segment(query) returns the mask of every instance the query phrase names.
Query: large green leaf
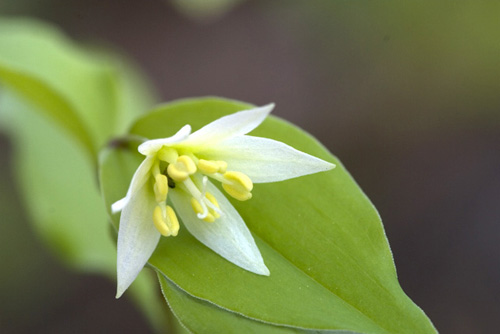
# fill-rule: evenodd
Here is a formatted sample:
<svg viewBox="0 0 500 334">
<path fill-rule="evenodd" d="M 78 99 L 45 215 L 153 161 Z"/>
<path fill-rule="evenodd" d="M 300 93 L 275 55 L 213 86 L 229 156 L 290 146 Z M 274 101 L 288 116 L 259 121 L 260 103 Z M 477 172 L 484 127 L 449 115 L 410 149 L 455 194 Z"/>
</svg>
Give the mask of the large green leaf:
<svg viewBox="0 0 500 334">
<path fill-rule="evenodd" d="M 245 202 L 232 201 L 253 233 L 271 274 L 268 278 L 255 275 L 228 262 L 201 244 L 183 228 L 176 238 L 163 238 L 148 263 L 189 295 L 208 301 L 222 308 L 262 322 L 312 330 L 347 330 L 364 333 L 436 333 L 428 318 L 404 293 L 398 283 L 392 257 L 379 215 L 373 206 L 337 159 L 312 137 L 293 125 L 270 116 L 252 135 L 271 138 L 282 141 L 300 150 L 337 164 L 337 168 L 332 171 L 276 183 L 255 185 L 252 200 Z M 194 130 L 223 115 L 247 108 L 248 104 L 212 98 L 187 100 L 162 106 L 139 120 L 131 130 L 131 134 L 147 138 L 160 138 L 173 135 L 182 125 L 191 124 Z M 124 196 L 132 175 L 142 158 L 133 150 L 138 145 L 131 143 L 112 147 L 101 156 L 101 180 L 107 206 Z M 116 225 L 119 219 L 116 214 L 113 218 Z"/>
<path fill-rule="evenodd" d="M 121 103 L 122 95 L 122 72 L 117 71 L 115 63 L 109 62 L 110 58 L 98 56 L 96 52 L 92 52 L 75 45 L 56 29 L 48 25 L 31 20 L 1 18 L 0 23 L 0 82 L 20 94 L 34 105 L 37 111 L 44 113 L 75 138 L 94 156 L 101 145 L 111 136 L 123 127 L 123 118 L 126 110 Z"/>
<path fill-rule="evenodd" d="M 167 302 L 176 313 L 183 325 L 193 333 L 234 333 L 277 334 L 290 334 L 305 333 L 307 332 L 292 328 L 279 327 L 251 320 L 240 315 L 226 311 L 208 302 L 192 297 L 181 290 L 162 275 L 158 273 L 161 288 Z"/>
</svg>

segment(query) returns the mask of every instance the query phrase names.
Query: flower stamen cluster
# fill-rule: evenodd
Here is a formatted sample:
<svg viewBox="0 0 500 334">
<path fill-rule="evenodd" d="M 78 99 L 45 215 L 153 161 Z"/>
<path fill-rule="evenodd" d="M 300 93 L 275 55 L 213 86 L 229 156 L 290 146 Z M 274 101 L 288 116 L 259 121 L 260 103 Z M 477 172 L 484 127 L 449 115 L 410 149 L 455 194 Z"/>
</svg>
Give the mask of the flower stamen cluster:
<svg viewBox="0 0 500 334">
<path fill-rule="evenodd" d="M 169 187 L 179 187 L 191 195 L 191 205 L 198 218 L 206 222 L 212 223 L 223 214 L 215 197 L 210 193 L 206 191 L 207 177 L 220 181 L 225 192 L 237 200 L 244 201 L 252 197 L 253 182 L 246 174 L 236 171 L 227 171 L 228 164 L 224 161 L 200 159 L 194 154 L 190 152 L 184 152 L 181 156 L 176 149 L 169 147 L 164 147 L 157 152 L 155 161 L 151 170 L 152 179 L 154 183 L 153 188 L 157 204 L 153 213 L 153 221 L 158 231 L 164 236 L 177 236 L 179 228 L 178 220 L 173 208 L 166 204 L 167 200 Z M 201 178 L 201 184 L 198 183 Z M 169 178 L 171 181 L 169 186 Z"/>
<path fill-rule="evenodd" d="M 183 126 L 173 137 L 147 140 L 137 148 L 145 157 L 133 176 L 126 196 L 112 205 L 112 212 L 121 212 L 118 242 L 117 276 L 118 280 L 117 297 L 121 296 L 134 280 L 148 260 L 162 236 L 177 236 L 179 231 L 179 215 L 185 228 L 197 239 L 222 257 L 244 269 L 260 275 L 269 275 L 269 270 L 266 266 L 252 235 L 242 218 L 226 197 L 210 180 L 218 181 L 226 193 L 237 200 L 244 201 L 251 199 L 254 183 L 274 182 L 333 169 L 334 165 L 274 140 L 246 135 L 264 121 L 275 105 L 269 105 L 242 111 L 220 118 L 192 133 L 189 125 Z"/>
</svg>

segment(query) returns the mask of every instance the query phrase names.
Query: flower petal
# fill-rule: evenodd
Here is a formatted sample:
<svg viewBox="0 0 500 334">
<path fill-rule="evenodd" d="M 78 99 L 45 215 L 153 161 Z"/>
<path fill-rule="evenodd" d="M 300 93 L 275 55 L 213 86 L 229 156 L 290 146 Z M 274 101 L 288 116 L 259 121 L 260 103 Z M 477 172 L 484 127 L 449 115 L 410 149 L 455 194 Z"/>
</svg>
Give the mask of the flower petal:
<svg viewBox="0 0 500 334">
<path fill-rule="evenodd" d="M 119 298 L 135 279 L 144 266 L 155 249 L 160 237 L 160 233 L 156 229 L 152 220 L 152 214 L 156 203 L 152 192 L 146 183 L 139 190 L 134 192 L 130 199 L 123 209 L 121 216 L 118 235 L 117 258 L 117 291 L 116 298 Z"/>
<path fill-rule="evenodd" d="M 215 145 L 224 140 L 237 136 L 243 135 L 251 131 L 261 124 L 264 120 L 274 108 L 274 104 L 268 104 L 268 105 L 234 113 L 220 118 L 208 124 L 192 134 L 189 137 L 186 141 L 182 143 L 183 146 L 204 147 Z"/>
<path fill-rule="evenodd" d="M 185 140 L 190 135 L 191 131 L 191 125 L 186 125 L 180 129 L 176 134 L 170 137 L 166 138 L 159 139 L 149 140 L 143 143 L 138 147 L 138 151 L 144 155 L 150 155 L 156 153 L 163 145 L 168 146 Z"/>
<path fill-rule="evenodd" d="M 335 165 L 295 149 L 281 142 L 266 138 L 247 136 L 240 136 L 227 140 L 212 148 L 206 151 L 206 154 L 212 158 L 228 162 L 228 170 L 240 171 L 246 174 L 255 183 L 274 182 L 333 169 Z"/>
<path fill-rule="evenodd" d="M 172 191 L 169 195 L 175 207 L 176 211 L 191 234 L 205 245 L 224 258 L 242 268 L 254 273 L 261 275 L 269 275 L 269 271 L 264 262 L 259 250 L 256 245 L 253 237 L 241 217 L 236 210 L 224 196 L 215 186 L 208 182 L 207 187 L 209 192 L 212 193 L 218 202 L 223 213 L 220 218 L 216 219 L 212 224 L 199 219 L 194 212 L 190 204 L 190 196 L 181 190 Z"/>
<path fill-rule="evenodd" d="M 129 202 L 132 195 L 134 193 L 145 184 L 148 178 L 150 170 L 153 164 L 154 160 L 154 156 L 147 156 L 143 161 L 134 174 L 131 181 L 129 188 L 125 197 L 112 204 L 111 208 L 113 213 L 116 213 L 122 210 L 127 204 Z"/>
</svg>

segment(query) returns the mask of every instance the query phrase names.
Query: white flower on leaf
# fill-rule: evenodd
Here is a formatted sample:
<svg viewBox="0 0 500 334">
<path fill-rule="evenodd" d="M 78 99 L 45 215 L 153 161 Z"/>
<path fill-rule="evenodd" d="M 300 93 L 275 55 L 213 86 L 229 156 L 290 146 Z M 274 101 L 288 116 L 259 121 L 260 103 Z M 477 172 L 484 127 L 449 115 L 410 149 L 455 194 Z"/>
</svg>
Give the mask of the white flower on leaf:
<svg viewBox="0 0 500 334">
<path fill-rule="evenodd" d="M 146 157 L 134 174 L 126 196 L 112 205 L 112 212 L 122 211 L 118 235 L 117 278 L 117 299 L 129 287 L 146 263 L 156 247 L 160 236 L 176 236 L 179 229 L 178 215 L 191 234 L 201 242 L 227 260 L 251 272 L 262 275 L 269 275 L 269 271 L 264 262 L 251 234 L 240 215 L 220 191 L 210 181 L 220 182 L 225 192 L 237 200 L 244 201 L 252 197 L 253 183 L 273 182 L 333 169 L 334 165 L 295 149 L 283 143 L 274 140 L 246 135 L 264 121 L 275 105 L 272 104 L 235 113 L 221 118 L 192 133 L 188 124 L 171 137 L 146 141 L 137 150 Z"/>
</svg>

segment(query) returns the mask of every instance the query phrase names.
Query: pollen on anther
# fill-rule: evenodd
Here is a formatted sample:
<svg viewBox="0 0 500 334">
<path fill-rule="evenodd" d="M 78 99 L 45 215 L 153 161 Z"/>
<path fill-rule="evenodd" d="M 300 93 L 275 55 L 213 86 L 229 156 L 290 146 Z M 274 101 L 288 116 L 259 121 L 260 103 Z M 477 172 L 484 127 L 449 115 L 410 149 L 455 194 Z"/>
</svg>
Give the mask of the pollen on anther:
<svg viewBox="0 0 500 334">
<path fill-rule="evenodd" d="M 168 180 L 166 176 L 162 174 L 157 174 L 155 177 L 154 191 L 155 195 L 156 202 L 158 203 L 166 201 L 169 187 L 168 184 Z"/>
<path fill-rule="evenodd" d="M 156 206 L 153 213 L 153 221 L 156 228 L 162 235 L 166 236 L 170 236 L 171 234 L 170 230 L 167 225 L 163 217 L 163 212 L 160 206 Z"/>
<path fill-rule="evenodd" d="M 217 208 L 221 208 L 220 207 L 216 199 L 211 193 L 207 192 L 206 191 L 205 196 L 212 204 L 214 204 Z"/>
<path fill-rule="evenodd" d="M 246 174 L 239 172 L 233 171 L 229 171 L 224 174 L 224 180 L 227 181 L 222 183 L 223 188 L 229 195 L 238 200 L 243 201 L 250 199 L 252 196 L 251 191 L 253 188 L 253 184 L 250 178 Z"/>
<path fill-rule="evenodd" d="M 210 174 L 216 173 L 218 172 L 220 168 L 218 163 L 214 161 L 204 160 L 205 159 L 200 159 L 198 162 L 198 166 L 199 170 L 205 173 Z"/>
<path fill-rule="evenodd" d="M 187 179 L 188 177 L 196 172 L 197 168 L 193 160 L 188 156 L 184 155 L 179 157 L 175 163 L 169 164 L 167 171 L 168 175 L 176 182 L 181 182 Z"/>
<path fill-rule="evenodd" d="M 173 236 L 177 236 L 179 229 L 179 224 L 178 219 L 173 208 L 167 205 L 166 210 L 166 217 L 168 222 L 170 226 L 171 235 Z"/>
<path fill-rule="evenodd" d="M 215 221 L 216 218 L 207 208 L 205 212 L 205 210 L 198 200 L 193 197 L 192 199 L 191 197 L 191 205 L 193 209 L 193 211 L 197 214 L 199 218 L 205 221 L 210 223 Z M 214 210 L 209 210 L 212 211 Z"/>
</svg>

